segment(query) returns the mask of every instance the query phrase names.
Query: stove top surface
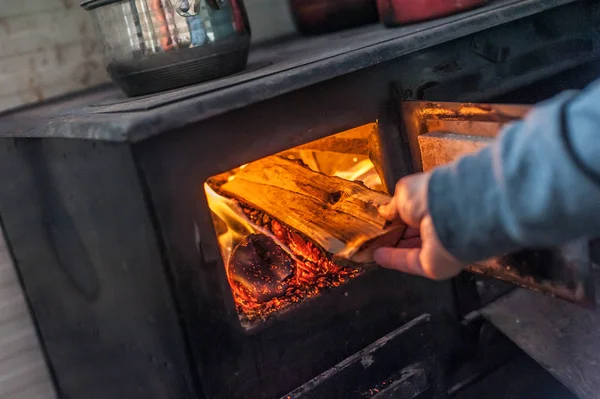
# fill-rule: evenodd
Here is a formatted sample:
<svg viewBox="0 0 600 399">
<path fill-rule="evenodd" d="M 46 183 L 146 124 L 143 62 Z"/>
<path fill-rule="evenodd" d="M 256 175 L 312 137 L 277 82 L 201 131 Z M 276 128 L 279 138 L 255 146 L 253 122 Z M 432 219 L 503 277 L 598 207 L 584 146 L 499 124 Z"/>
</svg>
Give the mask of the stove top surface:
<svg viewBox="0 0 600 399">
<path fill-rule="evenodd" d="M 110 85 L 8 113 L 0 118 L 0 137 L 45 137 L 90 139 L 112 141 L 140 141 L 170 129 L 179 128 L 192 123 L 371 66 L 426 48 L 571 2 L 574 0 L 490 0 L 487 6 L 441 19 L 390 29 L 377 24 L 321 36 L 294 38 L 256 47 L 251 51 L 248 68 L 239 74 L 193 86 L 141 97 L 128 98 L 117 88 Z"/>
</svg>

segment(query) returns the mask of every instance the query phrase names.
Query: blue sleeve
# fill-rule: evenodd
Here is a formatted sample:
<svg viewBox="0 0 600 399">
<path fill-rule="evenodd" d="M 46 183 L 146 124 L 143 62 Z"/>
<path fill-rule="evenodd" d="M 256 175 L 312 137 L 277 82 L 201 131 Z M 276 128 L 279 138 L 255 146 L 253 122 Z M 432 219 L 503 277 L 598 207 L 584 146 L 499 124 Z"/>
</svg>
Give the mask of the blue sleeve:
<svg viewBox="0 0 600 399">
<path fill-rule="evenodd" d="M 456 257 L 465 261 L 476 261 L 525 248 L 559 245 L 575 239 L 600 237 L 600 80 L 579 93 L 564 93 L 535 107 L 524 120 L 507 126 L 494 144 L 476 153 L 464 157 L 433 172 L 428 187 L 428 206 L 438 235 L 445 248 Z"/>
</svg>

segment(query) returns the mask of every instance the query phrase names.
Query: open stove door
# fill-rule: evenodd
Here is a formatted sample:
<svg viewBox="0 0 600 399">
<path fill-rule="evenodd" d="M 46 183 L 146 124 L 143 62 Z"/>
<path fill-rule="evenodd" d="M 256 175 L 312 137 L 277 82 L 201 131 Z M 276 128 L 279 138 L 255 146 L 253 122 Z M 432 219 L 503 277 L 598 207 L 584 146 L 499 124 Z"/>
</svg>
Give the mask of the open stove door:
<svg viewBox="0 0 600 399">
<path fill-rule="evenodd" d="M 465 154 L 481 149 L 492 141 L 505 124 L 521 119 L 525 116 L 531 107 L 522 105 L 512 105 L 411 101 L 402 101 L 401 109 L 402 132 L 410 147 L 413 171 L 427 171 L 440 165 L 448 163 Z M 571 243 L 561 248 L 543 249 L 533 249 L 477 263 L 468 267 L 470 271 L 511 282 L 530 289 L 540 291 L 592 308 L 595 303 L 594 287 L 591 274 L 591 266 L 588 241 Z"/>
</svg>

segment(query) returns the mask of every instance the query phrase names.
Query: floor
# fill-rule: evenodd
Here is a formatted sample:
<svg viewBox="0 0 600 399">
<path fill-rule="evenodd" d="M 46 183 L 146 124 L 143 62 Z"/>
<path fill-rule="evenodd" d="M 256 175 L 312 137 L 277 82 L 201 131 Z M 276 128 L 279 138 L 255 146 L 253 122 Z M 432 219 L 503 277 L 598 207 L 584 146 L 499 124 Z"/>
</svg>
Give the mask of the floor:
<svg viewBox="0 0 600 399">
<path fill-rule="evenodd" d="M 52 399 L 56 398 L 48 371 L 27 306 L 26 302 L 7 248 L 4 238 L 0 229 L 0 399 Z"/>
</svg>

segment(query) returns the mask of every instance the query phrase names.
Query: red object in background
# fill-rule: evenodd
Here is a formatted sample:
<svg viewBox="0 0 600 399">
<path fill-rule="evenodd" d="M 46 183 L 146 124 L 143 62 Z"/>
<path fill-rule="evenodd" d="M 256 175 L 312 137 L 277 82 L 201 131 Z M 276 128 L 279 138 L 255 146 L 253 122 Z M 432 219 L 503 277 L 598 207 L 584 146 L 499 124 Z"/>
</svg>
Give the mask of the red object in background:
<svg viewBox="0 0 600 399">
<path fill-rule="evenodd" d="M 245 32 L 249 30 L 249 21 L 247 20 L 245 8 L 243 3 L 239 4 L 239 0 L 231 0 L 231 5 L 233 12 L 233 19 L 234 27 L 237 33 Z"/>
<path fill-rule="evenodd" d="M 485 4 L 488 0 L 377 0 L 380 18 L 381 22 L 388 26 L 393 26 L 432 19 L 438 18 L 477 7 Z"/>
<path fill-rule="evenodd" d="M 336 31 L 369 23 L 375 23 L 378 19 L 376 0 L 289 0 L 297 28 L 303 34 L 317 34 Z"/>
</svg>

